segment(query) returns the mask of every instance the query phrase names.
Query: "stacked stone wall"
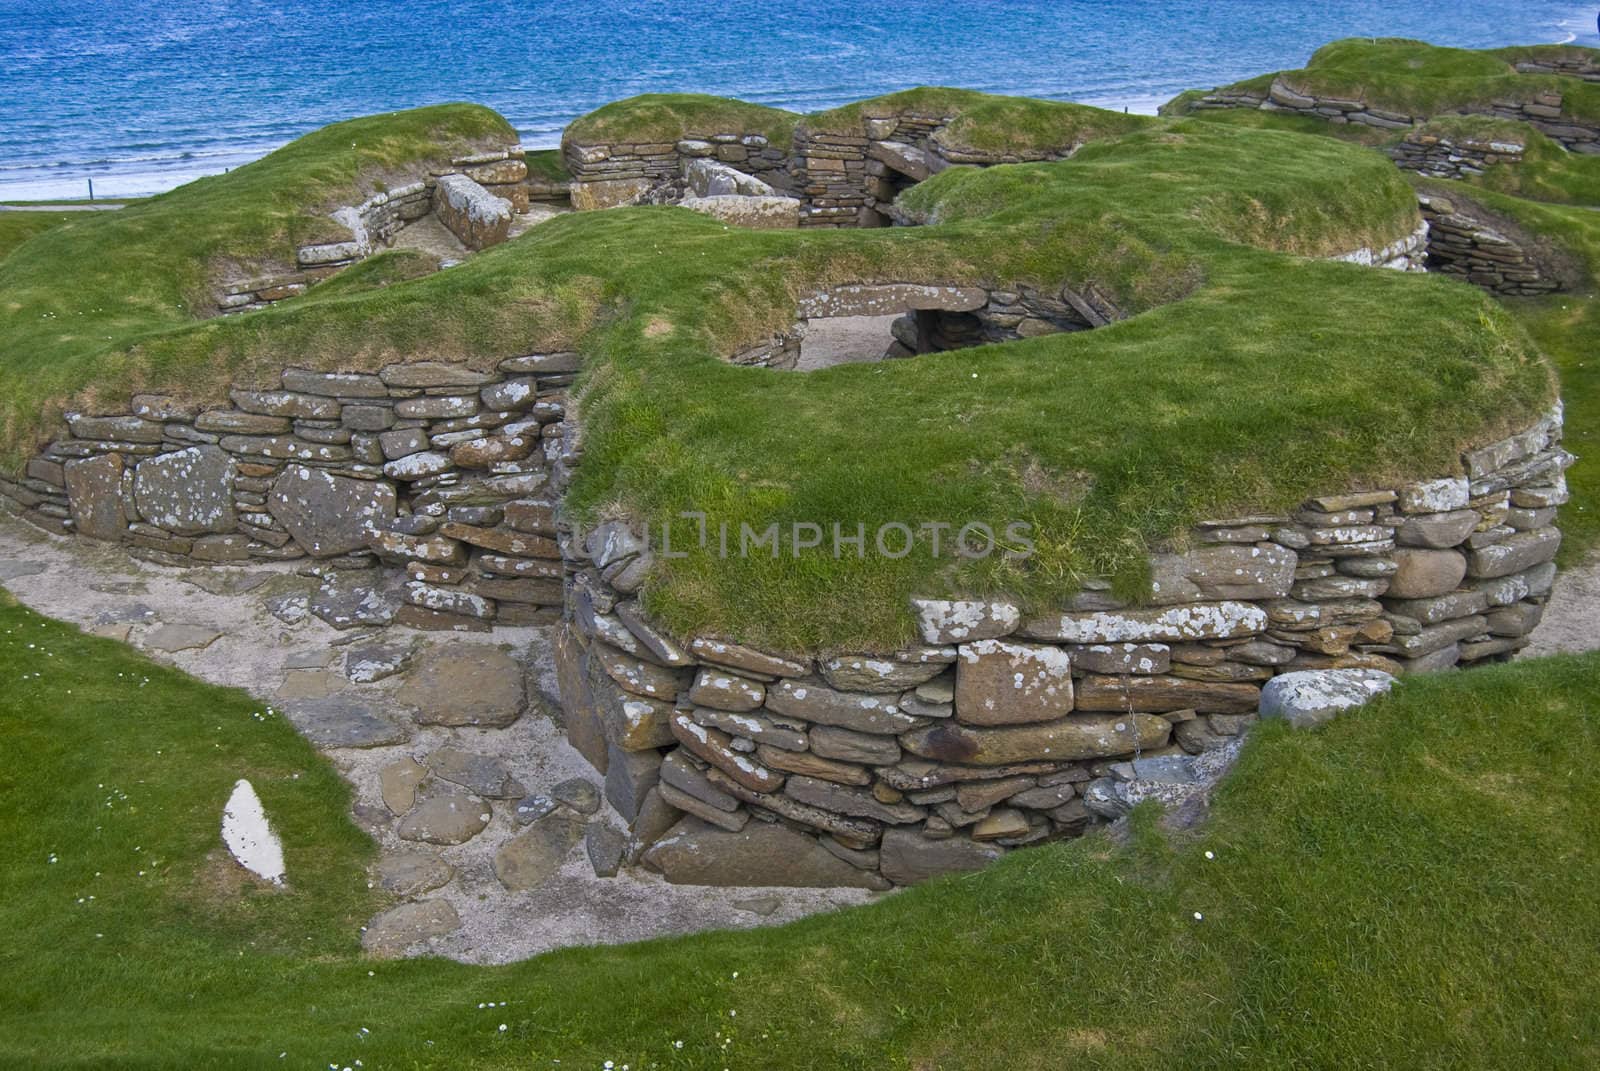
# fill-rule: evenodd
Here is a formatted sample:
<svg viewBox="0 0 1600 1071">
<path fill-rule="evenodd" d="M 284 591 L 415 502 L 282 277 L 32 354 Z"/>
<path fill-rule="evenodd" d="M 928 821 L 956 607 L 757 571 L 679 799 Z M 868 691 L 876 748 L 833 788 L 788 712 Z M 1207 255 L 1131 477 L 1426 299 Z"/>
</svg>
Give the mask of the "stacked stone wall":
<svg viewBox="0 0 1600 1071">
<path fill-rule="evenodd" d="M 1429 271 L 1456 276 L 1497 293 L 1516 296 L 1530 296 L 1553 292 L 1562 289 L 1561 281 L 1550 276 L 1522 245 L 1447 198 L 1435 195 L 1418 195 L 1421 209 L 1428 226 L 1427 267 Z"/>
<path fill-rule="evenodd" d="M 572 178 L 571 196 L 574 209 L 587 210 L 637 203 L 647 199 L 660 204 L 680 200 L 685 192 L 684 169 L 693 160 L 710 158 L 766 183 L 780 193 L 789 192 L 794 184 L 789 155 L 758 133 L 721 132 L 710 134 L 692 134 L 676 142 L 578 144 L 567 140 L 563 145 L 563 156 Z"/>
<path fill-rule="evenodd" d="M 481 185 L 488 193 L 507 201 L 515 212 L 526 211 L 532 198 L 528 170 L 520 147 L 454 158 L 448 167 L 432 170 L 424 178 L 376 193 L 358 205 L 342 207 L 331 214 L 333 219 L 347 229 L 350 237 L 337 241 L 312 244 L 297 248 L 293 270 L 225 281 L 217 291 L 216 308 L 225 315 L 259 309 L 304 292 L 312 285 L 392 244 L 399 232 L 434 210 L 438 180 L 448 175 L 462 175 Z M 544 184 L 540 184 L 540 199 L 549 199 Z"/>
<path fill-rule="evenodd" d="M 554 619 L 562 603 L 562 568 L 553 519 L 573 445 L 567 438 L 567 389 L 578 366 L 574 353 L 512 357 L 491 374 L 437 363 L 394 365 L 374 375 L 287 369 L 278 384 L 235 388 L 230 406 L 200 410 L 167 396 L 137 395 L 128 412 L 106 415 L 68 414 L 69 433 L 32 459 L 21 478 L 0 480 L 0 493 L 14 500 L 27 518 L 47 529 L 122 543 L 137 554 L 168 565 L 307 559 L 332 578 L 315 611 L 340 628 L 400 622 L 423 628 L 486 630 L 492 623 L 525 624 Z"/>
<path fill-rule="evenodd" d="M 1280 76 L 1274 79 L 1265 95 L 1245 90 L 1218 90 L 1202 95 L 1190 105 L 1193 109 L 1238 108 L 1288 112 L 1319 118 L 1335 124 L 1356 123 L 1383 129 L 1404 130 L 1424 123 L 1431 117 L 1376 108 L 1360 100 L 1310 95 L 1294 89 Z M 1544 92 L 1527 101 L 1505 99 L 1458 108 L 1442 114 L 1475 114 L 1526 122 L 1571 151 L 1588 154 L 1600 153 L 1600 124 L 1564 114 L 1562 93 Z"/>
<path fill-rule="evenodd" d="M 570 740 L 605 775 L 608 797 L 631 823 L 644 860 L 676 882 L 760 883 L 748 827 L 779 824 L 816 841 L 825 855 L 856 868 L 850 883 L 880 888 L 983 865 L 1011 848 L 1071 836 L 1127 812 L 1127 782 L 1182 771 L 1187 757 L 1224 744 L 1256 719 L 1263 683 L 1283 672 L 1362 667 L 1401 675 L 1504 660 L 1525 645 L 1551 590 L 1559 541 L 1554 510 L 1567 499 L 1559 410 L 1521 434 L 1462 455 L 1465 474 L 1397 487 L 1312 498 L 1288 514 L 1218 519 L 1196 527 L 1188 549 L 1154 558 L 1152 603 L 1133 608 L 1094 583 L 1060 612 L 1030 616 L 1006 600 L 914 600 L 921 642 L 899 650 L 801 658 L 755 649 L 727 637 L 673 637 L 651 622 L 637 600 L 654 552 L 637 530 L 614 521 L 580 537 L 568 532 L 568 613 L 556 654 Z M 817 865 L 836 884 L 836 867 Z"/>
<path fill-rule="evenodd" d="M 1493 165 L 1522 163 L 1526 146 L 1520 142 L 1453 137 L 1417 130 L 1407 135 L 1403 141 L 1388 152 L 1402 170 L 1411 170 L 1433 178 L 1460 179 L 1481 174 Z"/>
</svg>

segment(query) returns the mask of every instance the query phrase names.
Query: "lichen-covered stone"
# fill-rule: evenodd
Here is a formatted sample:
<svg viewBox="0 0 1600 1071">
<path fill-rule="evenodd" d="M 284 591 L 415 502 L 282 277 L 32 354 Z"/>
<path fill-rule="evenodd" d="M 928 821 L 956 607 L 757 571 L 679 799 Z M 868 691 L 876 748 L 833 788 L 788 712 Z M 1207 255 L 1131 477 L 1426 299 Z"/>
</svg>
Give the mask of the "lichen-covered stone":
<svg viewBox="0 0 1600 1071">
<path fill-rule="evenodd" d="M 1263 719 L 1282 718 L 1296 728 L 1308 728 L 1321 724 L 1354 707 L 1362 705 L 1391 688 L 1395 682 L 1393 675 L 1375 670 L 1358 669 L 1328 670 L 1293 672 L 1277 676 L 1263 687 L 1259 714 Z"/>
<path fill-rule="evenodd" d="M 135 471 L 134 497 L 140 515 L 151 524 L 182 535 L 231 532 L 236 526 L 233 482 L 237 474 L 236 462 L 217 446 L 203 445 L 156 456 L 140 462 Z"/>
<path fill-rule="evenodd" d="M 122 504 L 121 486 L 124 463 L 120 454 L 110 453 L 87 458 L 68 460 L 64 466 L 64 480 L 75 530 L 81 534 L 104 540 L 119 540 L 128 527 Z"/>
<path fill-rule="evenodd" d="M 300 465 L 288 465 L 274 482 L 267 503 L 269 513 L 289 533 L 299 547 L 315 557 L 330 557 L 365 548 L 370 532 L 383 529 L 395 518 L 396 498 L 393 486 L 379 481 L 359 480 Z"/>
<path fill-rule="evenodd" d="M 996 766 L 1042 759 L 1059 762 L 1126 754 L 1166 745 L 1171 729 L 1168 720 L 1144 712 L 1118 715 L 1071 715 L 1058 721 L 1033 725 L 995 728 L 976 728 L 949 722 L 901 734 L 900 744 L 914 755 L 943 762 L 982 766 Z"/>
<path fill-rule="evenodd" d="M 981 640 L 960 645 L 954 698 L 956 719 L 971 725 L 1005 725 L 1055 720 L 1072 710 L 1074 701 L 1071 657 L 1060 647 L 1010 642 L 1002 640 Z"/>
<path fill-rule="evenodd" d="M 695 817 L 685 817 L 644 853 L 641 860 L 673 884 L 732 886 L 831 887 L 884 888 L 886 883 L 875 875 L 859 869 L 827 851 L 816 838 L 777 823 L 749 822 L 738 833 L 719 829 Z"/>
</svg>

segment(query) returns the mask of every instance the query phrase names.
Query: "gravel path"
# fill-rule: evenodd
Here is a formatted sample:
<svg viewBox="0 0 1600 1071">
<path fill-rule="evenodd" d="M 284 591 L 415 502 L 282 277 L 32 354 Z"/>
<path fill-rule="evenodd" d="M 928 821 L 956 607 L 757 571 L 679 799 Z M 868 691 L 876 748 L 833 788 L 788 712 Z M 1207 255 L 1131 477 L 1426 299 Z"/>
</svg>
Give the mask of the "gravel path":
<svg viewBox="0 0 1600 1071">
<path fill-rule="evenodd" d="M 1559 573 L 1552 595 L 1540 624 L 1533 634 L 1523 657 L 1582 652 L 1600 649 L 1600 554 L 1575 568 Z"/>
</svg>

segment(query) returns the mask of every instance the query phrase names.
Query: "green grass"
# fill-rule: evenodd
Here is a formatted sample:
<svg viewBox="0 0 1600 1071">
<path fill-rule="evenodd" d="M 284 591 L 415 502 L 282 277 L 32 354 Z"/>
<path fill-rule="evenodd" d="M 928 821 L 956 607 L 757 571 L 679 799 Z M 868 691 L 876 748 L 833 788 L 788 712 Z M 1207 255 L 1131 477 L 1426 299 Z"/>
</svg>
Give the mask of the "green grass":
<svg viewBox="0 0 1600 1071">
<path fill-rule="evenodd" d="M 0 212 L 0 261 L 4 260 L 14 250 L 35 235 L 72 221 L 77 213 L 52 212 L 43 209 L 36 211 L 14 211 Z"/>
<path fill-rule="evenodd" d="M 1093 141 L 1064 163 L 950 170 L 908 192 L 907 204 L 939 225 L 876 231 L 739 232 L 678 208 L 644 208 L 562 217 L 446 272 L 404 282 L 402 261 L 377 262 L 343 283 L 263 312 L 193 324 L 140 281 L 96 273 L 174 255 L 167 241 L 111 230 L 93 267 L 82 266 L 91 221 L 72 224 L 0 264 L 0 284 L 20 314 L 0 330 L 1 445 L 15 464 L 68 404 L 117 407 L 132 389 L 164 389 L 205 402 L 231 381 L 266 380 L 289 363 L 358 370 L 426 354 L 488 367 L 508 354 L 578 346 L 586 355 L 586 459 L 568 501 L 589 518 L 620 509 L 657 520 L 700 509 L 736 533 L 793 521 L 875 529 L 884 522 L 1033 522 L 1040 551 L 1029 563 L 934 561 L 925 541 L 908 557 L 722 560 L 706 553 L 662 564 L 647 601 L 667 625 L 685 634 L 713 629 L 785 649 L 888 647 L 908 639 L 910 594 L 1005 591 L 1036 607 L 1059 600 L 1089 575 L 1109 575 L 1129 594 L 1143 590 L 1148 549 L 1203 515 L 1290 505 L 1307 494 L 1452 471 L 1459 449 L 1526 423 L 1554 394 L 1549 368 L 1514 322 L 1483 294 L 1463 285 L 1304 259 L 1384 244 L 1412 230 L 1418 218 L 1409 186 L 1384 158 L 1334 141 L 1195 121 L 1140 122 L 1138 130 Z M 728 366 L 720 357 L 792 324 L 797 296 L 837 283 L 907 279 L 927 282 L 1097 286 L 1134 318 L 1104 330 L 799 376 Z M 163 205 L 161 197 L 112 221 L 128 227 Z M 136 297 L 116 304 L 98 285 L 114 281 Z M 94 285 L 63 287 L 82 272 Z"/>
<path fill-rule="evenodd" d="M 372 849 L 346 818 L 349 791 L 289 726 L 240 693 L 206 686 L 0 598 L 0 731 L 7 743 L 0 803 L 0 1065 L 33 1068 L 345 1067 L 482 1069 L 544 1067 L 774 1068 L 1585 1067 L 1600 1059 L 1600 1015 L 1591 993 L 1600 965 L 1599 761 L 1600 656 L 1568 657 L 1406 681 L 1396 695 L 1311 733 L 1266 726 L 1250 744 L 1199 833 L 1168 841 L 1143 812 L 1127 848 L 1098 837 L 1016 853 L 982 874 L 932 883 L 867 907 L 767 931 L 711 933 L 616 948 L 572 949 L 503 968 L 473 968 L 436 960 L 369 962 L 357 952 L 356 925 L 381 904 L 362 879 Z M 218 814 L 235 778 L 251 778 L 286 843 L 288 890 L 254 888 L 219 858 Z"/>
<path fill-rule="evenodd" d="M 1369 106 L 1414 116 L 1434 116 L 1441 113 L 1482 108 L 1497 100 L 1531 101 L 1542 92 L 1554 92 L 1563 95 L 1563 114 L 1589 123 L 1600 118 L 1600 85 L 1567 76 L 1520 74 L 1512 65 L 1520 50 L 1477 51 L 1434 46 L 1421 41 L 1392 38 L 1350 38 L 1330 43 L 1317 50 L 1303 69 L 1277 73 L 1292 90 L 1318 97 L 1361 101 Z M 1263 92 L 1273 76 L 1266 75 L 1235 84 Z M 1182 109 L 1183 99 L 1169 104 L 1169 110 Z"/>
<path fill-rule="evenodd" d="M 563 133 L 563 144 L 665 144 L 692 137 L 707 137 L 718 134 L 762 134 L 775 146 L 786 151 L 791 143 L 794 126 L 799 117 L 796 113 L 735 100 L 701 94 L 645 94 L 610 103 L 575 120 Z"/>
</svg>

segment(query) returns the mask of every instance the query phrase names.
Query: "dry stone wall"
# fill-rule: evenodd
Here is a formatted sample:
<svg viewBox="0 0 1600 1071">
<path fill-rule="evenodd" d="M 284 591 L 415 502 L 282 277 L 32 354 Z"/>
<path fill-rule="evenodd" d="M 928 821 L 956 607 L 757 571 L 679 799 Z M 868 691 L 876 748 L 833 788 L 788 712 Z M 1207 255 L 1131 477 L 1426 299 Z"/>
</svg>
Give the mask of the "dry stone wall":
<svg viewBox="0 0 1600 1071">
<path fill-rule="evenodd" d="M 1446 136 L 1419 129 L 1407 135 L 1401 143 L 1389 151 L 1400 169 L 1415 171 L 1432 178 L 1461 179 L 1480 174 L 1495 164 L 1515 164 L 1523 161 L 1526 147 L 1521 141 Z"/>
<path fill-rule="evenodd" d="M 1534 257 L 1515 240 L 1470 214 L 1466 208 L 1445 197 L 1420 193 L 1419 204 L 1428 226 L 1427 267 L 1430 271 L 1458 276 L 1476 285 L 1506 295 L 1537 295 L 1560 290 L 1563 286 L 1559 280 L 1548 275 Z"/>
<path fill-rule="evenodd" d="M 439 362 L 394 365 L 372 375 L 289 369 L 268 390 L 256 385 L 234 389 L 229 406 L 201 410 L 166 396 L 136 395 L 128 412 L 106 415 L 68 414 L 69 433 L 33 458 L 21 479 L 0 479 L 0 493 L 16 501 L 26 518 L 49 530 L 123 543 L 135 553 L 169 565 L 309 559 L 328 581 L 307 609 L 340 628 L 400 623 L 420 628 L 470 630 L 554 620 L 563 601 L 561 557 L 553 521 L 568 467 L 567 390 L 579 365 L 575 353 L 512 357 L 491 374 Z"/>
<path fill-rule="evenodd" d="M 293 271 L 233 279 L 221 283 L 216 296 L 217 311 L 226 314 L 258 309 L 299 294 L 317 282 L 391 244 L 403 228 L 430 214 L 441 200 L 437 190 L 440 180 L 457 175 L 482 189 L 484 193 L 507 202 L 511 211 L 526 211 L 535 191 L 542 200 L 550 197 L 542 182 L 534 192 L 521 147 L 454 158 L 448 167 L 430 171 L 424 178 L 376 193 L 358 205 L 342 207 L 331 214 L 333 219 L 348 229 L 350 237 L 339 241 L 311 244 L 297 248 Z M 503 233 L 480 243 L 466 223 L 447 208 L 440 212 L 441 218 L 461 238 L 473 250 L 505 238 Z"/>
<path fill-rule="evenodd" d="M 1319 118 L 1335 124 L 1356 123 L 1383 129 L 1404 130 L 1424 123 L 1431 117 L 1379 109 L 1360 100 L 1311 95 L 1294 89 L 1282 75 L 1275 77 L 1266 93 L 1237 89 L 1221 89 L 1202 95 L 1190 104 L 1193 109 L 1237 108 L 1287 112 Z M 1528 123 L 1572 152 L 1600 154 L 1600 124 L 1563 114 L 1563 94 L 1545 91 L 1528 101 L 1500 100 L 1481 105 L 1471 105 L 1439 114 L 1479 114 Z"/>
<path fill-rule="evenodd" d="M 1151 604 L 1129 607 L 1095 583 L 1059 612 L 1030 616 L 1007 600 L 914 600 L 921 642 L 900 650 L 801 658 L 755 649 L 727 637 L 672 637 L 650 621 L 637 600 L 654 555 L 645 538 L 620 521 L 567 537 L 567 616 L 556 654 L 570 740 L 603 773 L 609 799 L 632 824 L 636 852 L 673 882 L 721 884 L 853 884 L 881 888 L 984 865 L 1012 848 L 1077 835 L 1128 810 L 1130 781 L 1188 777 L 1187 757 L 1226 745 L 1257 717 L 1263 683 L 1290 671 L 1351 668 L 1406 674 L 1504 660 L 1527 643 L 1552 587 L 1559 537 L 1554 512 L 1567 498 L 1559 409 L 1520 434 L 1462 455 L 1463 474 L 1391 488 L 1311 498 L 1289 514 L 1218 519 L 1196 527 L 1189 549 L 1156 557 Z"/>
</svg>

